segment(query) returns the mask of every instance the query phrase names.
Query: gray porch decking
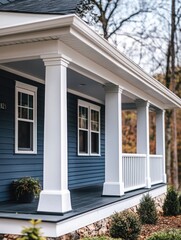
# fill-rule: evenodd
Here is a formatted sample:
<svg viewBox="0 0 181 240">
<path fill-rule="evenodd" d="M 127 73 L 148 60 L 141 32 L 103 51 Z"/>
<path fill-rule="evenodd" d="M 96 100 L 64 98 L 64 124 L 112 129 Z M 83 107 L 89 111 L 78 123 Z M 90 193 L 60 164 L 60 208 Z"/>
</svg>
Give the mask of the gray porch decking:
<svg viewBox="0 0 181 240">
<path fill-rule="evenodd" d="M 41 213 L 36 211 L 38 202 L 37 200 L 32 203 L 26 203 L 22 204 L 13 202 L 0 202 L 0 218 L 18 219 L 25 220 L 36 219 L 40 219 L 45 222 L 50 222 L 54 223 L 62 221 L 87 212 L 110 204 L 128 199 L 137 195 L 146 193 L 152 190 L 156 189 L 165 185 L 166 184 L 159 184 L 154 186 L 150 189 L 140 189 L 128 192 L 123 196 L 119 197 L 101 196 L 102 192 L 102 185 L 96 185 L 83 188 L 79 189 L 71 190 L 72 207 L 72 211 L 67 213 L 61 214 Z"/>
</svg>

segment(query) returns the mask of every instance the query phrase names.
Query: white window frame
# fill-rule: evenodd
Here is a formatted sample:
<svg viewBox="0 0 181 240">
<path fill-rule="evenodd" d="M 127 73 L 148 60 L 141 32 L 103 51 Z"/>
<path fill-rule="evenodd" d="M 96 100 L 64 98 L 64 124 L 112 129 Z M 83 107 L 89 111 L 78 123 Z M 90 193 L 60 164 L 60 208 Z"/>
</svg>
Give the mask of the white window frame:
<svg viewBox="0 0 181 240">
<path fill-rule="evenodd" d="M 85 101 L 79 99 L 78 102 L 78 108 L 77 113 L 78 111 L 77 120 L 77 127 L 78 131 L 77 132 L 78 140 L 78 144 L 77 148 L 78 156 L 100 156 L 101 152 L 101 147 L 100 149 L 101 143 L 101 122 L 100 113 L 101 107 Z M 79 150 L 79 117 L 79 107 L 84 107 L 88 109 L 88 153 L 80 153 Z M 99 114 L 99 132 L 97 132 L 99 135 L 98 139 L 99 143 L 99 152 L 97 153 L 91 153 L 91 133 L 93 132 L 95 132 L 91 130 L 91 110 L 94 110 L 98 112 Z"/>
<path fill-rule="evenodd" d="M 15 153 L 18 154 L 37 154 L 37 87 L 23 83 L 16 81 L 15 94 Z M 18 117 L 18 94 L 19 92 L 31 95 L 33 96 L 33 120 L 27 122 L 32 122 L 33 124 L 33 143 L 32 150 L 26 149 L 18 149 L 18 123 L 20 119 Z"/>
</svg>

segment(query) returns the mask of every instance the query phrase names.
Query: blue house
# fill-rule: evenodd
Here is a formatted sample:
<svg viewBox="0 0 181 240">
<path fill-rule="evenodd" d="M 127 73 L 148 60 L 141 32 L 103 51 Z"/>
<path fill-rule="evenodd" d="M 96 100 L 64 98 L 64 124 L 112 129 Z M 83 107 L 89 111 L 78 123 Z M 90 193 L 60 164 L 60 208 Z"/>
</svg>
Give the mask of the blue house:
<svg viewBox="0 0 181 240">
<path fill-rule="evenodd" d="M 0 0 L 0 145 L 0 231 L 4 233 L 20 233 L 22 225 L 26 225 L 27 219 L 39 218 L 43 220 L 42 225 L 45 236 L 57 237 L 107 217 L 116 211 L 120 211 L 138 204 L 142 194 L 149 191 L 154 198 L 166 192 L 165 157 L 165 136 L 164 115 L 165 109 L 181 107 L 181 99 L 179 98 L 160 83 L 146 73 L 138 66 L 123 55 L 103 38 L 98 35 L 75 14 L 76 8 L 79 1 L 60 1 L 58 6 L 49 0 L 18 0 L 4 1 Z M 12 208 L 7 211 L 1 210 L 11 198 L 10 184 L 14 180 L 26 176 L 39 178 L 43 186 L 35 213 L 27 211 L 29 207 L 24 205 L 23 213 L 16 214 L 16 204 L 11 204 Z M 122 113 L 125 109 L 137 111 L 137 154 L 122 153 Z M 156 155 L 150 155 L 149 148 L 149 111 L 154 111 L 156 115 Z M 99 204 L 93 198 L 98 193 L 98 189 L 102 189 L 98 194 Z M 75 192 L 80 193 L 79 198 L 75 199 Z M 85 201 L 81 201 L 84 195 L 88 196 Z M 91 208 L 86 208 L 92 199 Z M 80 206 L 84 206 L 84 212 Z"/>
</svg>

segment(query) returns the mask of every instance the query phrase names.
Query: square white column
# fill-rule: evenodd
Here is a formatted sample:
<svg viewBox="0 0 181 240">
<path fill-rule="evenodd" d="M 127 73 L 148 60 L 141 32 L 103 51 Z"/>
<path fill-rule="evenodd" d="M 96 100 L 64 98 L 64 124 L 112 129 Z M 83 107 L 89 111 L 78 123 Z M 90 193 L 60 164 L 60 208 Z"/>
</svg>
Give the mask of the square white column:
<svg viewBox="0 0 181 240">
<path fill-rule="evenodd" d="M 41 191 L 39 200 L 38 211 L 47 212 L 52 212 L 61 213 L 66 212 L 71 210 L 71 202 L 70 193 L 68 189 L 68 179 L 67 146 L 67 71 L 68 61 L 64 58 L 57 56 L 44 56 L 43 58 L 46 68 L 45 91 L 45 111 L 44 134 L 44 167 L 43 172 L 44 176 L 43 187 L 43 191 Z"/>
<path fill-rule="evenodd" d="M 121 103 L 121 99 L 122 89 L 118 86 L 110 84 L 106 86 L 105 107 L 105 182 L 103 188 L 103 195 L 120 196 L 124 194 L 124 187 L 122 171 L 122 118 Z"/>
<path fill-rule="evenodd" d="M 142 99 L 138 99 L 136 100 L 137 112 L 137 153 L 140 154 L 145 154 L 146 156 L 146 186 L 147 188 L 151 188 L 150 168 L 150 151 L 149 146 L 150 148 L 149 137 L 149 102 L 141 100 Z"/>
<path fill-rule="evenodd" d="M 166 183 L 167 180 L 166 175 L 165 158 L 165 111 L 160 109 L 159 111 L 157 108 L 156 113 L 156 154 L 158 155 L 162 155 L 162 175 L 163 183 Z"/>
</svg>

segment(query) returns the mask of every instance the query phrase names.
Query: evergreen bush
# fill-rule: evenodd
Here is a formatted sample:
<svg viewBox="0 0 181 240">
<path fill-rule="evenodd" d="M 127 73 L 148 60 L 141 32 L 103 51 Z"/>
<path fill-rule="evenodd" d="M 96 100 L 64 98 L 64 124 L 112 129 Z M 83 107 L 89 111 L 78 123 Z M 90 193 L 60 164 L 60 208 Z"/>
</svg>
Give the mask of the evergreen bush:
<svg viewBox="0 0 181 240">
<path fill-rule="evenodd" d="M 151 236 L 146 239 L 149 240 L 181 240 L 181 230 L 167 230 L 169 231 L 164 231 L 155 233 Z"/>
<path fill-rule="evenodd" d="M 141 225 L 138 217 L 136 213 L 131 212 L 127 211 L 124 211 L 120 213 L 115 213 L 112 217 L 112 221 L 110 229 L 110 236 L 114 238 L 121 238 L 125 240 L 133 240 L 137 239 L 140 233 L 141 229 Z"/>
<path fill-rule="evenodd" d="M 156 224 L 156 223 L 158 219 L 157 212 L 154 200 L 153 200 L 149 194 L 145 194 L 140 201 L 140 205 L 137 211 L 141 222 L 143 224 Z"/>
<path fill-rule="evenodd" d="M 180 209 L 180 205 L 177 191 L 172 187 L 169 187 L 167 192 L 165 200 L 163 206 L 163 214 L 166 216 L 174 216 L 179 214 Z"/>
<path fill-rule="evenodd" d="M 35 219 L 31 220 L 30 222 L 32 226 L 30 227 L 24 227 L 24 229 L 22 231 L 23 236 L 16 239 L 19 240 L 45 240 L 47 239 L 43 237 L 40 231 L 40 228 L 37 227 L 38 224 L 41 223 L 41 220 L 33 220 Z"/>
</svg>

